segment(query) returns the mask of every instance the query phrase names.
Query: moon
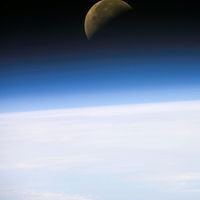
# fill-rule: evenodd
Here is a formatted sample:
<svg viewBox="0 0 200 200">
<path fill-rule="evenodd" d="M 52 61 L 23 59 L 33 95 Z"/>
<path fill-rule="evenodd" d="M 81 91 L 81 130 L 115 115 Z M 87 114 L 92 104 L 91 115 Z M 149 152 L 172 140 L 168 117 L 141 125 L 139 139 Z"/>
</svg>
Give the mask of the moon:
<svg viewBox="0 0 200 200">
<path fill-rule="evenodd" d="M 132 9 L 132 7 L 127 3 L 121 0 L 101 0 L 91 7 L 87 14 L 85 18 L 84 27 L 87 38 L 89 39 L 99 30 L 106 24 L 121 14 L 128 11 Z"/>
</svg>

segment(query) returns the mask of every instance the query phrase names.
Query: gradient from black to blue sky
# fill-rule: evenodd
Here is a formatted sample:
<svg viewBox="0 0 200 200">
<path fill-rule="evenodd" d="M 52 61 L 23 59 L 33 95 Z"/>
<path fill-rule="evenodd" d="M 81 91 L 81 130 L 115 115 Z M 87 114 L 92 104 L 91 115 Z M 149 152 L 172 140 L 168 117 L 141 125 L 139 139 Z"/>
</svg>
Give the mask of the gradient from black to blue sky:
<svg viewBox="0 0 200 200">
<path fill-rule="evenodd" d="M 186 100 L 197 100 L 200 96 L 200 60 L 199 56 L 200 52 L 199 28 L 200 16 L 197 5 L 193 2 L 175 1 L 128 1 L 133 7 L 133 11 L 122 16 L 99 32 L 88 42 L 83 29 L 84 18 L 87 11 L 96 1 L 65 2 L 57 1 L 53 3 L 30 2 L 26 4 L 19 2 L 11 5 L 8 3 L 2 6 L 2 15 L 0 41 L 0 112 L 45 109 L 88 106 L 167 101 Z"/>
</svg>

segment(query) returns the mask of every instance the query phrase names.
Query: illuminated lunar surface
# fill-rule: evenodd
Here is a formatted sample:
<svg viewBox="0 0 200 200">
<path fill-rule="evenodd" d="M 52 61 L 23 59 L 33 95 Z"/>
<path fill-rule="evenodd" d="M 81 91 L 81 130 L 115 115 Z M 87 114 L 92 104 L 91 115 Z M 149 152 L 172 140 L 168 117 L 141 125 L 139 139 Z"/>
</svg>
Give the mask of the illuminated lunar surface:
<svg viewBox="0 0 200 200">
<path fill-rule="evenodd" d="M 129 10 L 133 9 L 132 8 L 130 5 L 123 1 L 119 0 L 102 0 L 94 5 L 88 12 L 85 19 L 85 23 L 84 26 L 86 35 L 89 40 L 99 29 L 100 29 L 107 23 L 121 14 L 128 11 Z"/>
</svg>

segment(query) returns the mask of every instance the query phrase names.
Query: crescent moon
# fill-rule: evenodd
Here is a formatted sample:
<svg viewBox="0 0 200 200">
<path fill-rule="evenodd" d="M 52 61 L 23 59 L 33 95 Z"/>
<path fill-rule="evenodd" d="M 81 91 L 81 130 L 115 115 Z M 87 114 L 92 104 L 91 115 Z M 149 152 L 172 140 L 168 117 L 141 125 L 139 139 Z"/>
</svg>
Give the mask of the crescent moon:
<svg viewBox="0 0 200 200">
<path fill-rule="evenodd" d="M 132 7 L 127 3 L 121 0 L 101 0 L 91 7 L 86 16 L 85 19 L 84 25 L 85 33 L 88 39 L 89 39 L 100 29 L 114 18 L 127 11 L 132 9 Z"/>
</svg>

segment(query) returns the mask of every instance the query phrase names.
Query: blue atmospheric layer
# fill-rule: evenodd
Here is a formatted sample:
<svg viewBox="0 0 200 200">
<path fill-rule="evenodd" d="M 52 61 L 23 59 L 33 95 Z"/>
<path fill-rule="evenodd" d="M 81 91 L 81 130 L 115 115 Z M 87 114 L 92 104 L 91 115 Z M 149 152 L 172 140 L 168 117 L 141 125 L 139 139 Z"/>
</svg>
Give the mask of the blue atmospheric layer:
<svg viewBox="0 0 200 200">
<path fill-rule="evenodd" d="M 119 55 L 103 57 L 93 56 L 92 59 L 89 57 L 82 57 L 70 59 L 61 58 L 53 59 L 48 58 L 42 59 L 24 59 L 5 62 L 7 61 L 1 61 L 0 86 L 0 112 L 17 111 L 74 107 L 104 105 L 139 103 L 164 101 L 189 100 L 197 100 L 200 96 L 200 58 L 196 55 L 161 55 L 157 54 L 148 56 L 144 55 L 135 55 L 127 54 L 123 56 Z"/>
</svg>

